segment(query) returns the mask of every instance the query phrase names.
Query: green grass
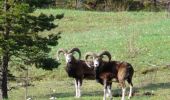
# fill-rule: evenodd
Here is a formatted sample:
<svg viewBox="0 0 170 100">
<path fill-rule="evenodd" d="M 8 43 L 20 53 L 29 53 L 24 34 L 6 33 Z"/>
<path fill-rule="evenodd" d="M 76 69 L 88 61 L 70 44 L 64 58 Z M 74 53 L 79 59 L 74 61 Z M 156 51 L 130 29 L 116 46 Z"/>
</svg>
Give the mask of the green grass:
<svg viewBox="0 0 170 100">
<path fill-rule="evenodd" d="M 64 13 L 65 17 L 61 20 L 56 20 L 55 23 L 60 25 L 59 27 L 49 32 L 41 33 L 45 35 L 52 33 L 62 32 L 61 38 L 57 47 L 52 48 L 52 53 L 51 51 L 50 56 L 55 57 L 56 51 L 60 48 L 69 48 L 77 47 L 81 50 L 83 54 L 88 51 L 99 52 L 103 50 L 107 50 L 111 52 L 113 60 L 117 60 L 130 62 L 134 66 L 135 72 L 133 81 L 136 93 L 132 100 L 170 100 L 170 79 L 169 68 L 163 69 L 167 64 L 170 64 L 170 18 L 168 18 L 166 12 L 157 12 L 159 13 L 151 12 L 101 12 L 79 11 L 72 10 L 50 9 L 40 9 L 35 12 L 35 14 L 39 14 L 41 12 L 48 14 L 59 14 Z M 30 77 L 43 76 L 43 80 L 39 81 L 34 81 L 30 83 L 35 86 L 28 87 L 28 95 L 36 100 L 48 100 L 51 96 L 55 96 L 59 99 L 56 100 L 101 100 L 103 95 L 103 90 L 102 86 L 94 81 L 85 81 L 85 82 L 82 88 L 82 98 L 78 99 L 74 99 L 74 88 L 73 79 L 68 78 L 67 74 L 64 70 L 65 63 L 64 58 L 61 60 L 61 64 L 58 69 L 54 69 L 53 71 L 47 71 L 40 69 L 36 69 L 30 66 L 29 73 Z M 25 91 L 23 87 L 17 87 L 16 89 L 12 89 L 9 93 L 10 100 L 24 100 Z M 151 72 L 145 75 L 140 73 L 144 70 L 158 66 L 159 70 L 155 72 Z M 118 84 L 114 82 L 112 92 L 120 94 L 120 88 L 118 88 Z M 154 95 L 150 96 L 142 95 L 146 92 L 152 92 L 153 91 Z M 22 76 L 24 72 L 20 73 L 14 71 L 15 76 Z M 17 86 L 17 83 L 13 82 L 8 85 L 11 87 Z M 120 97 L 114 97 L 114 100 L 120 100 Z M 55 90 L 55 92 L 52 91 Z"/>
</svg>

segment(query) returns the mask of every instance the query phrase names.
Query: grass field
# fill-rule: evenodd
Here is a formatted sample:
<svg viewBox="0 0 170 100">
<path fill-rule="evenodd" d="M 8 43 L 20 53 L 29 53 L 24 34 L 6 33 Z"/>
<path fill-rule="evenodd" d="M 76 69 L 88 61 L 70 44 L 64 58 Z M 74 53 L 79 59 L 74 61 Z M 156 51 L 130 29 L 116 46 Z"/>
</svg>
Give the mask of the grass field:
<svg viewBox="0 0 170 100">
<path fill-rule="evenodd" d="M 55 57 L 56 51 L 60 48 L 69 48 L 77 47 L 81 50 L 83 54 L 88 51 L 99 52 L 103 50 L 107 50 L 111 52 L 113 60 L 117 60 L 130 62 L 134 66 L 135 74 L 133 79 L 134 87 L 134 96 L 131 100 L 170 100 L 170 34 L 170 18 L 168 18 L 166 12 L 104 12 L 77 11 L 73 10 L 49 9 L 40 9 L 35 12 L 35 14 L 39 14 L 41 12 L 48 14 L 59 14 L 64 13 L 64 18 L 60 20 L 56 20 L 55 24 L 59 24 L 59 27 L 49 32 L 42 33 L 44 36 L 51 33 L 59 33 L 57 32 L 62 31 L 61 38 L 57 47 L 52 48 L 52 53 L 51 51 L 50 56 Z M 35 81 L 31 81 L 32 85 L 28 87 L 28 93 L 29 97 L 34 98 L 31 100 L 50 100 L 48 99 L 53 96 L 58 98 L 56 100 L 102 100 L 103 92 L 102 86 L 94 81 L 89 81 L 85 80 L 83 84 L 82 91 L 82 97 L 79 99 L 74 99 L 74 88 L 73 79 L 69 78 L 64 70 L 65 63 L 64 58 L 60 61 L 61 65 L 57 68 L 52 71 L 46 71 L 42 69 L 36 69 L 32 67 L 29 68 L 29 77 L 43 77 L 43 80 Z M 9 100 L 24 100 L 25 92 L 25 87 L 19 87 L 17 82 L 10 82 L 8 87 L 16 87 L 9 91 Z M 117 83 L 114 83 L 112 89 L 113 95 L 121 95 L 121 90 Z M 23 72 L 14 71 L 15 67 L 11 71 L 17 76 L 24 76 Z M 112 98 L 115 100 L 120 100 L 120 96 Z M 144 95 L 149 92 L 154 95 Z M 127 90 L 128 93 L 128 87 Z"/>
</svg>

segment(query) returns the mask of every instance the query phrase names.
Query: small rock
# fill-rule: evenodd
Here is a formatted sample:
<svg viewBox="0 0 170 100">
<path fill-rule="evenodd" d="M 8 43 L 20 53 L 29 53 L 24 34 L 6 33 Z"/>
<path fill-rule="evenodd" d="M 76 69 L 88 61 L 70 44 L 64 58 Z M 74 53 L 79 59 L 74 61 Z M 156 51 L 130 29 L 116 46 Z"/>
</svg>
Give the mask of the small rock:
<svg viewBox="0 0 170 100">
<path fill-rule="evenodd" d="M 27 98 L 27 100 L 32 100 L 32 98 Z"/>
<path fill-rule="evenodd" d="M 58 98 L 54 97 L 51 97 L 48 99 L 52 100 L 56 100 Z"/>
</svg>

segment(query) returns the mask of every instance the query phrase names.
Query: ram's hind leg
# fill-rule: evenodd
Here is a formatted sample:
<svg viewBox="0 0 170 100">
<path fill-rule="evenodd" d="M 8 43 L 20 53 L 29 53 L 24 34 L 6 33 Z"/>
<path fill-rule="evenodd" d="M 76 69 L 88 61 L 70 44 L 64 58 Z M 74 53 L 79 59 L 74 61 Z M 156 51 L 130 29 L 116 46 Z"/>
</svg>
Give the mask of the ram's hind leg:
<svg viewBox="0 0 170 100">
<path fill-rule="evenodd" d="M 125 100 L 126 87 L 125 82 L 126 81 L 121 81 L 119 82 L 121 87 L 122 87 L 122 99 L 120 100 Z"/>
<path fill-rule="evenodd" d="M 128 78 L 127 80 L 130 86 L 130 89 L 128 98 L 129 100 L 132 96 L 132 89 L 133 87 L 132 78 Z"/>
</svg>

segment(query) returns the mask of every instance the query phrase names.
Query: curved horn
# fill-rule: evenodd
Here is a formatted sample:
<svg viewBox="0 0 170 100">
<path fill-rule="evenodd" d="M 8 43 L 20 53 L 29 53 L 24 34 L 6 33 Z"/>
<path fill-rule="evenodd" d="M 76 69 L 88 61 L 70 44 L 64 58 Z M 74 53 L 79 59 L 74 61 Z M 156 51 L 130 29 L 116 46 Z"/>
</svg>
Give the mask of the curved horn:
<svg viewBox="0 0 170 100">
<path fill-rule="evenodd" d="M 78 52 L 79 56 L 79 59 L 81 59 L 81 52 L 79 48 L 72 48 L 69 52 L 69 53 L 73 53 L 74 51 Z"/>
<path fill-rule="evenodd" d="M 90 68 L 92 67 L 90 64 L 89 65 L 87 60 L 89 56 L 93 56 L 92 57 L 96 56 L 96 54 L 92 52 L 87 52 L 84 57 L 86 65 Z"/>
<path fill-rule="evenodd" d="M 91 56 L 93 57 L 97 55 L 96 54 L 92 52 L 87 52 L 85 55 L 85 59 L 87 62 L 88 57 Z"/>
<path fill-rule="evenodd" d="M 59 49 L 57 52 L 57 60 L 59 60 L 59 54 L 61 53 L 65 53 L 63 54 L 67 53 L 67 50 L 62 48 L 63 49 Z"/>
<path fill-rule="evenodd" d="M 106 55 L 109 59 L 110 62 L 111 60 L 111 55 L 108 51 L 104 51 L 98 54 L 100 55 L 98 56 L 103 57 L 101 56 Z"/>
</svg>

